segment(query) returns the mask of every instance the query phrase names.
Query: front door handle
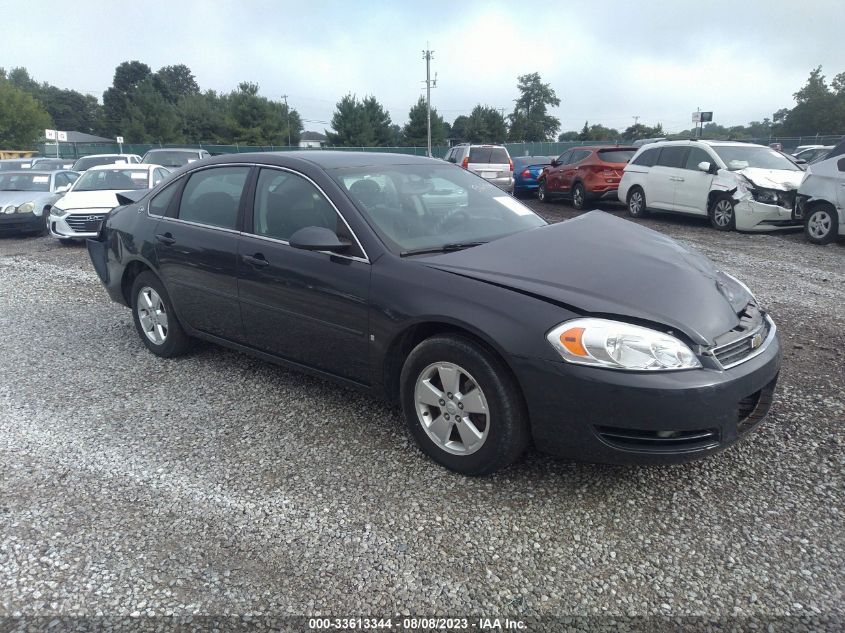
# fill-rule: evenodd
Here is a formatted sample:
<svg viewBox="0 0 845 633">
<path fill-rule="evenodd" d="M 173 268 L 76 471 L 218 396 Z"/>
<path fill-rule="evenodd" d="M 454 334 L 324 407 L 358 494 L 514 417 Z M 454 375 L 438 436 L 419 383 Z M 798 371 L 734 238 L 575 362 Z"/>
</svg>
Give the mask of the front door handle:
<svg viewBox="0 0 845 633">
<path fill-rule="evenodd" d="M 244 261 L 258 268 L 263 268 L 269 265 L 269 261 L 266 260 L 260 253 L 256 253 L 254 256 L 244 255 L 243 258 Z"/>
<path fill-rule="evenodd" d="M 169 232 L 162 234 L 155 234 L 156 239 L 163 244 L 168 246 L 173 245 L 176 241 Z"/>
</svg>

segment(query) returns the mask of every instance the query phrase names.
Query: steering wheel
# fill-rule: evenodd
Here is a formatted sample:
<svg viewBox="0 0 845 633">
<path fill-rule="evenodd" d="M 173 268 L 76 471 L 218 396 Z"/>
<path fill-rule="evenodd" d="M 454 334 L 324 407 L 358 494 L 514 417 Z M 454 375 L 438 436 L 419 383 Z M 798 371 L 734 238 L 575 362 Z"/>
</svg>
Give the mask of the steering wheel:
<svg viewBox="0 0 845 633">
<path fill-rule="evenodd" d="M 451 229 L 462 224 L 467 223 L 470 219 L 470 215 L 464 210 L 458 209 L 441 219 L 436 225 L 435 230 L 437 233 Z"/>
</svg>

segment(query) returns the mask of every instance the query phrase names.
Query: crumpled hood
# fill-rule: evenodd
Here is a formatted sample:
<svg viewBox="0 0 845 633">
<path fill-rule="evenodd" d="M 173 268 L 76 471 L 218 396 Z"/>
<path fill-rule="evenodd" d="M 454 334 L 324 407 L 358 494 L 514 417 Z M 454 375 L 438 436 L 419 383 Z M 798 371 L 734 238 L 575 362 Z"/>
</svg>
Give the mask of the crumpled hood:
<svg viewBox="0 0 845 633">
<path fill-rule="evenodd" d="M 19 205 L 28 202 L 35 202 L 37 207 L 39 202 L 46 204 L 55 194 L 48 192 L 26 191 L 0 191 L 0 208 L 7 206 L 9 204 Z"/>
<path fill-rule="evenodd" d="M 754 168 L 750 167 L 734 172 L 745 177 L 756 186 L 762 188 L 786 191 L 796 190 L 800 184 L 805 172 L 801 171 L 777 170 Z"/>
<path fill-rule="evenodd" d="M 62 209 L 82 209 L 105 208 L 110 209 L 118 205 L 117 196 L 118 191 L 108 190 L 102 191 L 89 191 L 71 192 L 64 195 L 55 205 Z"/>
<path fill-rule="evenodd" d="M 603 212 L 594 211 L 568 221 L 527 231 L 461 251 L 420 259 L 420 263 L 442 270 L 495 284 L 563 304 L 581 313 L 648 321 L 676 329 L 700 345 L 712 345 L 715 338 L 739 325 L 738 313 L 752 300 L 751 295 L 732 279 L 717 271 L 709 260 L 699 253 L 687 249 L 665 235 Z"/>
</svg>

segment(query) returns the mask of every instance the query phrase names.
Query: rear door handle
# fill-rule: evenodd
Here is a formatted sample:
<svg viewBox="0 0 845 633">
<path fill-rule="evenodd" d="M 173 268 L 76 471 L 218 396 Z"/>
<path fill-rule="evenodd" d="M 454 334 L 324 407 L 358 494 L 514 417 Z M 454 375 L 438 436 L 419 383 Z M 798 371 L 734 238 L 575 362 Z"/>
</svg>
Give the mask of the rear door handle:
<svg viewBox="0 0 845 633">
<path fill-rule="evenodd" d="M 169 232 L 164 234 L 155 234 L 156 239 L 163 244 L 168 245 L 173 245 L 176 241 Z"/>
<path fill-rule="evenodd" d="M 261 254 L 258 253 L 254 256 L 244 255 L 243 258 L 244 261 L 258 268 L 263 268 L 269 265 L 269 261 L 267 261 Z"/>
</svg>

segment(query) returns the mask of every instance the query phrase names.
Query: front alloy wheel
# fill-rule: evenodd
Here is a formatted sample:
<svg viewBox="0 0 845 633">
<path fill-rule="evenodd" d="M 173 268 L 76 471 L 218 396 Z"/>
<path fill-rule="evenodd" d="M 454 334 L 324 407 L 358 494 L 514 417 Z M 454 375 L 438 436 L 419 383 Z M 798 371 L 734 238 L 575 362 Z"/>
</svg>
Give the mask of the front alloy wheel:
<svg viewBox="0 0 845 633">
<path fill-rule="evenodd" d="M 810 212 L 806 219 L 805 228 L 805 234 L 811 242 L 818 244 L 826 244 L 832 241 L 836 234 L 836 223 L 834 219 L 834 211 L 826 206 L 821 206 Z"/>
<path fill-rule="evenodd" d="M 628 196 L 628 209 L 629 213 L 632 217 L 639 218 L 646 216 L 646 204 L 644 192 L 640 187 L 635 187 L 630 192 Z"/>
<path fill-rule="evenodd" d="M 480 449 L 487 438 L 489 427 L 489 409 L 485 395 L 471 374 L 459 365 L 448 362 L 430 364 L 420 374 L 416 382 L 415 393 L 417 418 L 428 436 L 441 449 L 453 455 L 469 455 Z"/>
<path fill-rule="evenodd" d="M 710 217 L 711 225 L 718 230 L 723 231 L 729 231 L 733 229 L 735 225 L 734 204 L 732 199 L 727 196 L 721 196 L 712 205 Z"/>
</svg>

